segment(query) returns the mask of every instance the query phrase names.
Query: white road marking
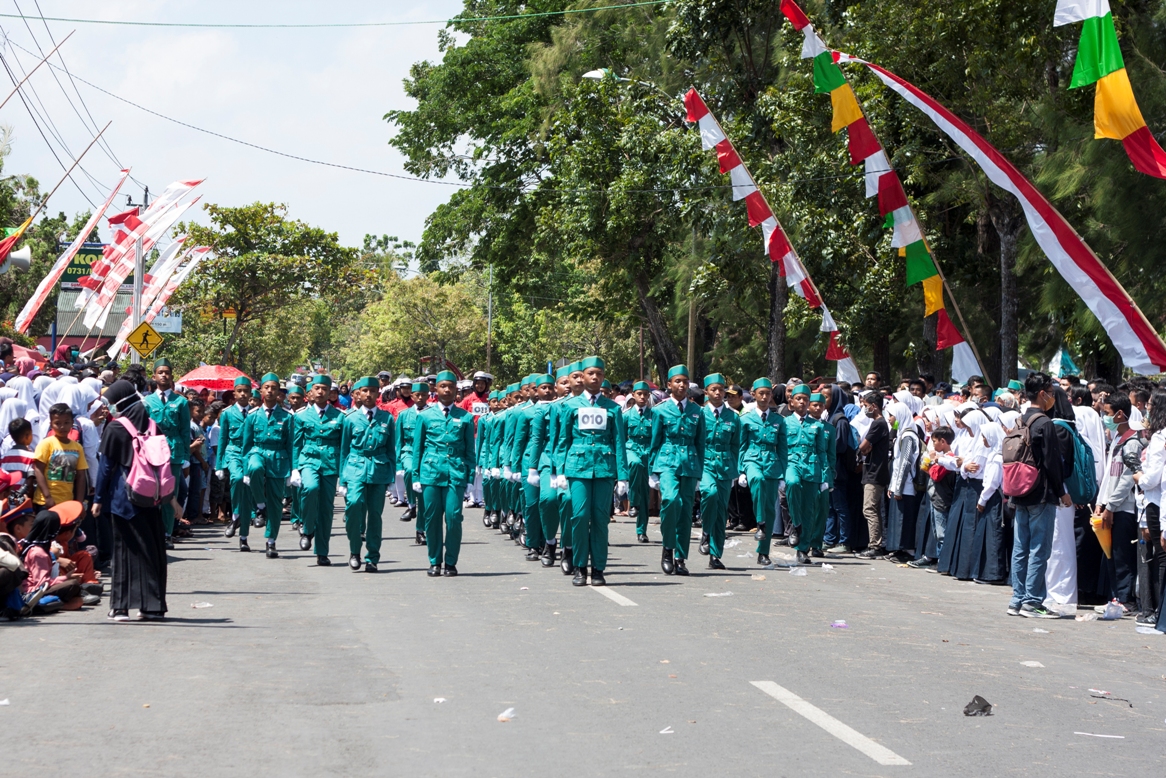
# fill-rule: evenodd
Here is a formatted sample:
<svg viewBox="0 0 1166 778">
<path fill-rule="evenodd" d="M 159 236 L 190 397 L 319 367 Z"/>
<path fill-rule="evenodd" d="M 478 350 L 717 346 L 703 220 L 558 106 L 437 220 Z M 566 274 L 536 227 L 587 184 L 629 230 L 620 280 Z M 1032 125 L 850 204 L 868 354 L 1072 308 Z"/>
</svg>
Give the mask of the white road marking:
<svg viewBox="0 0 1166 778">
<path fill-rule="evenodd" d="M 909 761 L 863 735 L 837 719 L 801 698 L 792 692 L 771 681 L 753 681 L 751 684 L 785 705 L 792 710 L 837 738 L 868 756 L 881 765 L 912 765 Z"/>
<path fill-rule="evenodd" d="M 605 586 L 600 587 L 589 587 L 590 589 L 602 595 L 621 606 L 638 606 L 638 604 L 626 597 L 616 592 Z"/>
</svg>

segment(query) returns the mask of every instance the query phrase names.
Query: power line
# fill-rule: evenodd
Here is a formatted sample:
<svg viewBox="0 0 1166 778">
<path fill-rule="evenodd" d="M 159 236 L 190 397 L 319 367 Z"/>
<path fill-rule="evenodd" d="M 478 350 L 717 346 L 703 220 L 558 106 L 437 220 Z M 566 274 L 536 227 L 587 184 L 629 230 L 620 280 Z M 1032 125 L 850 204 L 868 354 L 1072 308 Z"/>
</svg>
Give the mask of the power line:
<svg viewBox="0 0 1166 778">
<path fill-rule="evenodd" d="M 192 23 L 89 19 L 48 16 L 38 17 L 48 21 L 95 25 L 173 28 L 248 29 L 338 29 L 461 24 L 478 22 L 519 20 L 533 18 L 568 15 L 667 4 L 672 0 L 645 0 L 640 2 L 626 3 L 595 7 L 531 13 L 478 17 L 456 17 L 439 20 L 339 23 L 305 23 L 301 24 L 281 23 Z M 14 14 L 0 13 L 0 18 L 30 18 L 21 13 Z"/>
</svg>

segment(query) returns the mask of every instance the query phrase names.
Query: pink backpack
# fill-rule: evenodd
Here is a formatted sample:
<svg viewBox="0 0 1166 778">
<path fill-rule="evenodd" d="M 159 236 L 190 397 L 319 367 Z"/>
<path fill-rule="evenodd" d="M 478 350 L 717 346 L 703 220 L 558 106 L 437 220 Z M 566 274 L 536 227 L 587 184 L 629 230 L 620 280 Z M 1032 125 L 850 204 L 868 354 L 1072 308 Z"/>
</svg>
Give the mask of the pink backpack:
<svg viewBox="0 0 1166 778">
<path fill-rule="evenodd" d="M 156 507 L 174 495 L 176 487 L 175 480 L 171 467 L 171 451 L 166 437 L 158 434 L 155 422 L 151 419 L 145 433 L 139 433 L 131 422 L 122 417 L 114 420 L 122 425 L 130 434 L 133 442 L 133 455 L 129 470 L 125 477 L 128 497 L 133 505 L 145 507 Z"/>
</svg>

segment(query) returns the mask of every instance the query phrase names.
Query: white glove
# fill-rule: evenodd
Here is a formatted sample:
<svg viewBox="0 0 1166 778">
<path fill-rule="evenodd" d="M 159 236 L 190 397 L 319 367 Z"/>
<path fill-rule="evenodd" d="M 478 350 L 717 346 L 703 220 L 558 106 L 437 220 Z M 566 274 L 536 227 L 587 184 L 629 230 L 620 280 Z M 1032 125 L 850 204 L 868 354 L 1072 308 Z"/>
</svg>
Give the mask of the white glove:
<svg viewBox="0 0 1166 778">
<path fill-rule="evenodd" d="M 655 474 L 651 474 L 648 480 L 648 484 L 651 489 L 659 491 L 660 483 L 659 476 Z"/>
<path fill-rule="evenodd" d="M 509 467 L 504 467 L 502 471 L 502 475 L 505 480 L 512 481 L 513 474 Z"/>
<path fill-rule="evenodd" d="M 826 491 L 830 488 L 828 484 L 823 482 L 820 486 L 820 491 Z"/>
<path fill-rule="evenodd" d="M 512 471 L 511 479 L 515 484 L 520 484 L 522 480 L 522 476 L 520 472 L 516 471 Z"/>
<path fill-rule="evenodd" d="M 482 467 L 478 466 L 475 469 L 475 475 L 482 475 L 483 471 Z"/>
<path fill-rule="evenodd" d="M 526 480 L 528 484 L 535 487 L 539 486 L 540 480 L 539 474 L 537 469 L 529 469 L 528 474 Z"/>
<path fill-rule="evenodd" d="M 404 470 L 397 470 L 395 474 L 395 475 L 399 477 L 403 477 L 404 475 Z"/>
<path fill-rule="evenodd" d="M 783 480 L 779 480 L 778 485 L 779 492 L 785 493 L 786 487 L 786 483 L 784 479 Z"/>
<path fill-rule="evenodd" d="M 226 477 L 226 471 L 222 469 L 215 470 L 215 477 L 221 480 Z"/>
<path fill-rule="evenodd" d="M 739 486 L 743 487 L 747 487 L 748 483 L 747 475 L 744 473 L 739 474 L 738 482 Z"/>
<path fill-rule="evenodd" d="M 497 479 L 501 478 L 501 471 L 496 467 L 491 469 L 490 473 L 492 478 Z"/>
<path fill-rule="evenodd" d="M 622 497 L 628 494 L 629 485 L 627 481 L 621 481 L 623 480 L 617 482 L 616 488 L 616 492 L 618 496 Z"/>
<path fill-rule="evenodd" d="M 346 497 L 347 493 L 347 487 L 341 483 L 338 487 L 337 493 L 342 497 Z"/>
<path fill-rule="evenodd" d="M 567 491 L 569 484 L 567 479 L 565 475 L 560 475 L 555 477 L 555 488 L 561 491 Z"/>
<path fill-rule="evenodd" d="M 412 487 L 413 491 L 418 494 L 421 494 L 423 488 L 421 482 L 413 482 Z"/>
<path fill-rule="evenodd" d="M 288 485 L 294 488 L 299 488 L 302 484 L 302 478 L 299 469 L 293 469 L 288 481 Z"/>
<path fill-rule="evenodd" d="M 249 486 L 251 482 L 250 476 L 244 475 L 242 479 L 243 484 Z"/>
</svg>

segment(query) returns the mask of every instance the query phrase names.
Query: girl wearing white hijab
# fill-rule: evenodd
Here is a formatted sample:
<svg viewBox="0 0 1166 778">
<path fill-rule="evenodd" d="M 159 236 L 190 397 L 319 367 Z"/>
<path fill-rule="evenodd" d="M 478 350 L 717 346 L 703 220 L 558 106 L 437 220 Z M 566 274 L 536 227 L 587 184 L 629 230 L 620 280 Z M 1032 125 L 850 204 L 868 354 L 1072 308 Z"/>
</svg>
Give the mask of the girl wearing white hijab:
<svg viewBox="0 0 1166 778">
<path fill-rule="evenodd" d="M 1001 489 L 1003 469 L 1001 448 L 1005 435 L 1002 426 L 995 421 L 981 425 L 979 439 L 982 445 L 988 452 L 983 471 L 983 487 L 975 507 L 979 515 L 973 540 L 974 554 L 972 577 L 977 583 L 1004 584 L 1008 581 L 1008 557 L 1012 546 L 1004 521 Z"/>
<path fill-rule="evenodd" d="M 98 399 L 98 395 L 89 387 L 79 384 L 75 384 L 66 387 L 61 394 L 59 401 L 69 405 L 74 415 L 74 427 L 78 432 L 79 438 L 78 442 L 82 445 L 87 461 L 97 462 L 98 447 L 100 442 L 100 435 L 89 415 L 93 412 L 89 409 Z"/>
<path fill-rule="evenodd" d="M 27 407 L 25 417 L 36 427 L 39 416 L 35 399 L 32 382 L 27 378 L 23 376 L 18 376 L 13 378 L 7 383 L 6 388 L 16 391 L 19 399 L 23 400 L 26 403 Z"/>
<path fill-rule="evenodd" d="M 39 402 L 45 388 L 54 383 L 54 379 L 45 375 L 40 375 L 33 381 L 34 393 L 39 408 Z"/>
<path fill-rule="evenodd" d="M 923 446 L 921 433 L 912 411 L 906 403 L 897 401 L 889 404 L 884 413 L 893 424 L 896 431 L 893 449 L 891 480 L 887 488 L 888 499 L 887 526 L 885 546 L 887 552 L 913 558 L 915 550 L 917 524 L 922 493 L 915 486 L 916 478 L 919 473 L 919 460 Z"/>
<path fill-rule="evenodd" d="M 52 405 L 62 401 L 61 397 L 66 388 L 77 383 L 77 379 L 70 376 L 57 379 L 43 391 L 39 403 L 39 435 L 41 440 L 49 434 L 49 409 Z M 34 427 L 38 425 L 35 421 Z"/>
<path fill-rule="evenodd" d="M 962 580 L 971 580 L 976 558 L 974 542 L 977 523 L 980 517 L 977 505 L 983 486 L 984 471 L 989 452 L 982 442 L 979 431 L 983 425 L 990 423 L 984 413 L 973 403 L 968 402 L 957 409 L 956 425 L 965 433 L 956 437 L 953 451 L 959 471 L 952 506 L 949 511 L 944 543 L 937 570 Z"/>
</svg>

